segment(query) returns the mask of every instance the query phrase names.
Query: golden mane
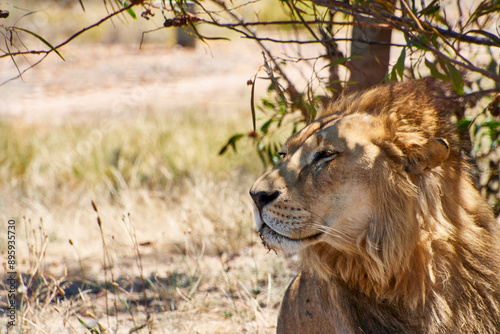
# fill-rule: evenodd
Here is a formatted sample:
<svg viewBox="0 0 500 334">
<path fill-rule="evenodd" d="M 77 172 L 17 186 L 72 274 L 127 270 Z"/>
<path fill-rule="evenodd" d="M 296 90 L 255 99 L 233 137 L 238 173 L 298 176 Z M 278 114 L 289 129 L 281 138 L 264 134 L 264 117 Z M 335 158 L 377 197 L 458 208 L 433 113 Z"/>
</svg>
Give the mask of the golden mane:
<svg viewBox="0 0 500 334">
<path fill-rule="evenodd" d="M 250 192 L 258 208 L 256 216 L 257 225 L 267 247 L 299 249 L 303 270 L 290 286 L 283 301 L 278 323 L 278 333 L 500 333 L 500 226 L 493 216 L 492 210 L 474 187 L 454 121 L 463 113 L 463 106 L 458 99 L 452 97 L 448 86 L 432 78 L 383 85 L 367 91 L 342 97 L 320 113 L 315 121 L 285 144 L 286 158 L 257 181 Z M 357 199 L 346 207 L 346 189 Z M 327 198 L 331 198 L 339 204 L 328 204 Z M 319 182 L 326 182 L 319 193 Z"/>
<path fill-rule="evenodd" d="M 377 224 L 373 224 L 357 239 L 358 256 L 348 256 L 321 243 L 301 250 L 303 266 L 327 281 L 335 278 L 349 289 L 358 289 L 374 300 L 389 300 L 408 312 L 399 316 L 410 324 L 417 314 L 426 315 L 417 321 L 426 322 L 435 321 L 436 330 L 441 325 L 451 328 L 460 325 L 462 333 L 482 333 L 500 331 L 500 230 L 490 208 L 474 187 L 469 172 L 469 167 L 464 158 L 454 124 L 451 119 L 462 106 L 449 96 L 447 87 L 431 79 L 423 81 L 411 81 L 395 85 L 385 85 L 361 94 L 351 95 L 336 102 L 318 117 L 326 117 L 336 113 L 339 117 L 360 112 L 368 112 L 386 119 L 387 138 L 380 138 L 378 145 L 384 150 L 392 167 L 373 178 L 378 181 L 378 211 L 376 215 Z M 451 148 L 449 156 L 441 166 L 425 174 L 421 173 L 413 178 L 401 171 L 401 160 L 419 160 L 422 148 L 430 138 L 444 138 Z"/>
</svg>

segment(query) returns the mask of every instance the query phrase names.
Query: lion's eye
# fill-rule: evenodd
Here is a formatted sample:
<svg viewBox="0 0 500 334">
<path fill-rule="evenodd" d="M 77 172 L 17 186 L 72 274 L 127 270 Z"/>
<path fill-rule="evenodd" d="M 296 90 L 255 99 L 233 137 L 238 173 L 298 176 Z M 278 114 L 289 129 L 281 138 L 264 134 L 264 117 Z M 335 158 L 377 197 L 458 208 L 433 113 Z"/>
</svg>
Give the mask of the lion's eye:
<svg viewBox="0 0 500 334">
<path fill-rule="evenodd" d="M 277 153 L 280 158 L 282 159 L 286 156 L 286 152 L 281 151 Z"/>
<path fill-rule="evenodd" d="M 316 153 L 314 157 L 314 162 L 317 162 L 321 160 L 332 160 L 338 153 L 338 152 L 331 150 L 324 150 L 326 151 L 321 151 Z"/>
</svg>

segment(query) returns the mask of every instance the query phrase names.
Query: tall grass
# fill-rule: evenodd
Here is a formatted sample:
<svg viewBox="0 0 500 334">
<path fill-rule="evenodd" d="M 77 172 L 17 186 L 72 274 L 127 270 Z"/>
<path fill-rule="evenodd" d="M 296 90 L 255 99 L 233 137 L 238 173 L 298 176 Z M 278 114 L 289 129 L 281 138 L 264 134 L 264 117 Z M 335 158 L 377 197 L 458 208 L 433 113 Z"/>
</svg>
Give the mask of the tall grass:
<svg viewBox="0 0 500 334">
<path fill-rule="evenodd" d="M 191 114 L 166 117 L 150 116 L 124 120 L 103 120 L 82 124 L 71 123 L 65 125 L 49 126 L 2 124 L 0 130 L 3 134 L 0 140 L 0 184 L 2 191 L 0 206 L 2 218 L 27 210 L 28 214 L 75 221 L 77 226 L 90 210 L 89 204 L 92 199 L 101 206 L 104 214 L 110 209 L 109 215 L 113 216 L 115 211 L 140 213 L 147 222 L 147 227 L 167 233 L 161 226 L 170 226 L 166 240 L 173 236 L 181 236 L 186 230 L 202 231 L 224 239 L 229 232 L 235 242 L 228 240 L 209 244 L 209 249 L 231 247 L 240 242 L 235 236 L 245 235 L 251 227 L 251 218 L 247 206 L 246 190 L 260 168 L 251 147 L 242 147 L 241 153 L 218 157 L 217 151 L 237 125 L 224 123 L 214 117 Z M 57 238 L 62 238 L 56 230 L 60 227 L 53 227 Z M 51 219 L 47 219 L 47 229 L 51 228 Z"/>
<path fill-rule="evenodd" d="M 83 184 L 92 189 L 96 189 L 103 183 L 111 184 L 119 192 L 120 182 L 125 182 L 128 186 L 147 188 L 153 190 L 164 189 L 173 179 L 203 173 L 217 175 L 226 170 L 237 171 L 257 171 L 259 166 L 255 162 L 251 150 L 244 148 L 242 154 L 218 157 L 217 152 L 232 131 L 236 130 L 236 125 L 227 124 L 213 118 L 200 117 L 192 113 L 187 115 L 166 117 L 159 119 L 154 116 L 117 121 L 112 119 L 86 124 L 70 124 L 48 127 L 33 125 L 17 126 L 13 124 L 0 124 L 1 137 L 0 142 L 2 149 L 0 153 L 0 184 L 38 185 L 46 186 L 49 181 L 60 186 L 77 187 Z"/>
</svg>

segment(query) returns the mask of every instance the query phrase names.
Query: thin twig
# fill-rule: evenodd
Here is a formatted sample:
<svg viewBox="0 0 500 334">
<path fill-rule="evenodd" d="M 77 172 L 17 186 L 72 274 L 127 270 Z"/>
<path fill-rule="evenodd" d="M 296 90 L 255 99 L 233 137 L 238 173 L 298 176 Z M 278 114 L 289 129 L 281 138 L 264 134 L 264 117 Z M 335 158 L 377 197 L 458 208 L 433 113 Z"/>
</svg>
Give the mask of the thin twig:
<svg viewBox="0 0 500 334">
<path fill-rule="evenodd" d="M 131 8 L 140 2 L 132 2 L 131 4 L 116 11 L 108 15 L 97 22 L 91 25 L 86 27 L 75 33 L 63 42 L 54 47 L 54 49 L 44 50 L 36 50 L 22 51 L 10 53 L 5 53 L 7 54 L 0 55 L 0 58 L 11 56 L 25 55 L 30 54 L 48 54 L 64 46 L 80 35 L 89 30 L 93 28 L 98 26 L 104 22 L 117 15 Z M 10 29 L 14 27 L 6 27 L 6 29 Z"/>
<path fill-rule="evenodd" d="M 254 37 L 246 35 L 245 38 L 247 38 L 262 41 L 269 41 L 274 43 L 293 44 L 313 44 L 320 43 L 322 44 L 330 42 L 343 42 L 345 41 L 350 42 L 354 41 L 356 42 L 365 43 L 371 45 L 381 45 L 390 46 L 403 47 L 407 45 L 385 42 L 380 42 L 349 38 L 334 38 L 319 40 L 283 40 L 275 39 L 267 37 Z"/>
<path fill-rule="evenodd" d="M 39 64 L 52 52 L 57 50 L 70 42 L 77 37 L 82 34 L 86 31 L 98 26 L 109 19 L 127 10 L 140 3 L 139 1 L 133 1 L 130 5 L 124 7 L 119 10 L 108 15 L 102 19 L 95 23 L 77 32 L 68 38 L 68 39 L 54 47 L 53 49 L 45 50 L 32 50 L 26 51 L 10 52 L 0 55 L 0 59 L 6 57 L 11 57 L 15 64 L 17 69 L 17 65 L 14 60 L 14 56 L 22 55 L 35 54 L 44 54 L 42 58 L 22 71 L 18 70 L 19 74 L 1 83 L 0 87 L 6 84 L 11 81 L 15 80 L 21 77 L 24 73 L 33 68 Z M 13 27 L 8 28 L 8 30 L 12 28 L 13 30 Z"/>
<path fill-rule="evenodd" d="M 486 95 L 489 95 L 495 93 L 500 93 L 500 88 L 493 88 L 495 89 L 482 90 L 464 94 L 462 95 L 441 96 L 440 99 L 451 99 L 451 100 L 459 98 L 469 99 L 470 98 L 480 98 Z"/>
<path fill-rule="evenodd" d="M 303 25 L 322 24 L 326 26 L 332 25 L 345 26 L 351 26 L 360 25 L 360 23 L 356 21 L 339 21 L 323 20 L 319 19 L 315 20 L 306 20 L 302 21 L 298 20 L 287 20 L 265 21 L 258 21 L 227 23 L 221 23 L 215 20 L 211 21 L 203 19 L 198 17 L 199 22 L 215 25 L 219 27 L 227 28 L 238 27 L 258 26 L 277 25 Z M 384 23 L 363 23 L 363 26 L 367 27 L 380 28 L 389 28 L 390 26 Z"/>
<path fill-rule="evenodd" d="M 257 38 L 257 34 L 254 30 L 247 26 L 242 28 L 246 29 L 246 33 L 236 28 L 231 29 L 237 31 L 247 36 L 252 36 L 256 41 L 264 52 L 265 55 L 273 62 L 274 68 L 280 75 L 287 84 L 286 90 L 290 96 L 292 103 L 296 104 L 303 115 L 305 119 L 308 119 L 308 111 L 302 103 L 297 103 L 301 98 L 300 94 L 292 82 L 287 75 L 278 62 L 276 62 L 270 50 Z M 232 17 L 239 22 L 244 22 L 243 18 L 235 12 L 228 12 Z M 214 2 L 224 9 L 228 10 L 224 2 L 219 0 L 214 0 Z M 280 87 L 275 87 L 278 89 Z"/>
<path fill-rule="evenodd" d="M 25 69 L 16 76 L 13 77 L 5 81 L 0 84 L 0 87 L 8 83 L 9 82 L 19 78 L 26 72 L 39 64 L 48 56 L 48 53 L 36 62 Z"/>
<path fill-rule="evenodd" d="M 405 35 L 411 39 L 416 41 L 421 44 L 430 51 L 434 53 L 438 57 L 444 59 L 452 63 L 461 67 L 469 70 L 473 72 L 477 72 L 495 81 L 496 82 L 500 82 L 500 76 L 487 70 L 473 65 L 469 63 L 465 63 L 448 56 L 434 47 L 427 43 L 421 39 L 412 35 L 405 31 Z"/>
<path fill-rule="evenodd" d="M 420 31 L 424 31 L 424 29 L 420 21 L 415 15 L 408 5 L 405 0 L 402 0 L 400 1 L 403 6 L 416 24 L 420 30 Z"/>
</svg>

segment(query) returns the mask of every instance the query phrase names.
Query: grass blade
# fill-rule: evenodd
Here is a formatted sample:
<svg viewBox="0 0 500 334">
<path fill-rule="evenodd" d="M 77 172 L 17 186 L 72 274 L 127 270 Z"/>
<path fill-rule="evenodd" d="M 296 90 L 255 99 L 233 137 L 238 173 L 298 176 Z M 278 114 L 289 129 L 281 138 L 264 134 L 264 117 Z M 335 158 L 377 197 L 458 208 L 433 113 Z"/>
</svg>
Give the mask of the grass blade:
<svg viewBox="0 0 500 334">
<path fill-rule="evenodd" d="M 136 333 L 137 333 L 142 329 L 146 327 L 148 323 L 147 322 L 143 324 L 135 327 L 131 329 L 130 328 L 129 334 Z"/>
<path fill-rule="evenodd" d="M 192 296 L 196 291 L 197 290 L 200 283 L 202 279 L 202 275 L 200 275 L 189 292 L 188 295 L 188 297 L 192 297 Z"/>
</svg>

